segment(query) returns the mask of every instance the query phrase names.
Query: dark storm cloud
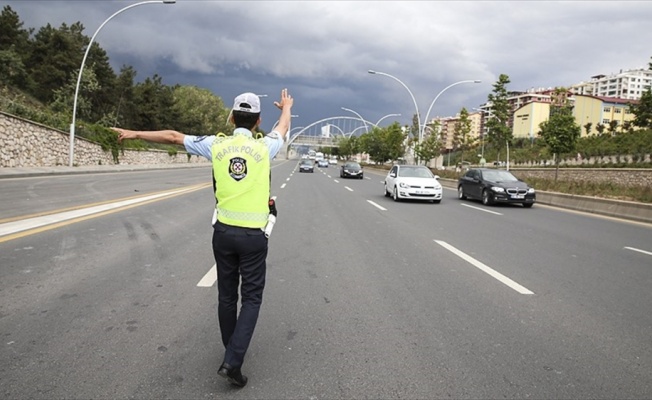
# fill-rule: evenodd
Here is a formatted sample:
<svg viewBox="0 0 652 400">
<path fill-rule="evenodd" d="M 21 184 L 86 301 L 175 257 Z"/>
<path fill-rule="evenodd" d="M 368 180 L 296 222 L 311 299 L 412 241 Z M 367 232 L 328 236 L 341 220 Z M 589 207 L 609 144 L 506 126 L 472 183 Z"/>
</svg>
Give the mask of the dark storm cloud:
<svg viewBox="0 0 652 400">
<path fill-rule="evenodd" d="M 652 16 L 652 2 L 642 1 L 603 2 L 595 1 L 378 1 L 203 1 L 179 0 L 173 5 L 151 4 L 135 7 L 115 17 L 102 29 L 96 40 L 107 52 L 116 71 L 124 64 L 133 65 L 141 80 L 158 72 L 170 86 L 176 83 L 206 87 L 222 98 L 227 106 L 238 92 L 250 90 L 271 96 L 263 100 L 264 127 L 270 127 L 277 115 L 272 104 L 282 87 L 288 87 L 297 100 L 293 110 L 299 117 L 294 126 L 305 125 L 326 117 L 351 114 L 340 109 L 347 106 L 373 122 L 390 113 L 401 113 L 400 123 L 409 124 L 415 108 L 409 94 L 399 83 L 387 77 L 367 74 L 368 68 L 388 73 L 404 82 L 415 96 L 422 119 L 436 95 L 452 82 L 478 78 L 484 83 L 459 85 L 447 91 L 439 98 L 430 115 L 453 115 L 463 107 L 472 108 L 484 103 L 500 73 L 511 76 L 510 90 L 571 85 L 597 74 L 646 66 L 652 53 L 652 30 L 648 29 Z M 136 2 L 94 1 L 6 1 L 20 16 L 27 28 L 81 21 L 90 37 L 104 20 L 120 9 Z"/>
</svg>

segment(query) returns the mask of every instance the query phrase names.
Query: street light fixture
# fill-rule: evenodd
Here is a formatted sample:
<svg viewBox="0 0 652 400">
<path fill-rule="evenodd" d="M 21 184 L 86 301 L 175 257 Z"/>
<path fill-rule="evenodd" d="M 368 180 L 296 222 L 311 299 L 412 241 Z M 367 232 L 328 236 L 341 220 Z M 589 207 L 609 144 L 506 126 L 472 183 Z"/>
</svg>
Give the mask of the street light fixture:
<svg viewBox="0 0 652 400">
<path fill-rule="evenodd" d="M 76 117 L 77 101 L 84 65 L 95 38 L 105 24 L 109 22 L 112 18 L 129 9 L 142 5 L 159 3 L 157 4 L 175 4 L 177 0 L 149 0 L 130 5 L 123 8 L 116 12 L 104 21 L 95 32 L 91 38 L 88 44 L 80 67 L 74 96 L 73 105 L 72 122 L 70 126 L 70 133 L 69 137 L 70 141 L 69 146 L 69 166 L 73 167 L 74 151 L 74 145 L 75 127 Z"/>
</svg>

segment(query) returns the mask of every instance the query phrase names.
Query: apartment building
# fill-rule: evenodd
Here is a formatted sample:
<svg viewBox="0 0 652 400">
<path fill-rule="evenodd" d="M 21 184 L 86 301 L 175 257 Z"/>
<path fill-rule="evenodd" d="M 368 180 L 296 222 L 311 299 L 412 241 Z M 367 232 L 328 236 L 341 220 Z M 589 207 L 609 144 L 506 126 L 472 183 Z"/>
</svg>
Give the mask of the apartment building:
<svg viewBox="0 0 652 400">
<path fill-rule="evenodd" d="M 585 82 L 581 82 L 570 86 L 572 92 L 579 95 L 584 95 L 635 100 L 640 99 L 642 94 L 652 85 L 652 70 L 641 68 L 632 70 L 620 71 L 619 73 L 610 75 L 596 75 L 591 77 L 589 81 Z"/>
<path fill-rule="evenodd" d="M 439 135 L 445 149 L 449 150 L 453 149 L 454 136 L 460 116 L 458 113 L 455 117 L 439 117 L 431 119 L 428 124 L 432 124 L 438 122 L 439 126 Z M 481 112 L 470 112 L 468 116 L 469 122 L 470 120 L 471 129 L 468 137 L 480 140 L 482 139 L 482 125 L 483 121 Z"/>
</svg>

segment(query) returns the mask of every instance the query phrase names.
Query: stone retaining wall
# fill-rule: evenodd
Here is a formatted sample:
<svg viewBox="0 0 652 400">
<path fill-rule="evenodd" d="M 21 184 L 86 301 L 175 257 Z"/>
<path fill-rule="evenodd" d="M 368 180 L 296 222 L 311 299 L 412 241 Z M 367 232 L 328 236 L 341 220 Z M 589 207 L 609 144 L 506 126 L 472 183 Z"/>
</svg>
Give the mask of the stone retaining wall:
<svg viewBox="0 0 652 400">
<path fill-rule="evenodd" d="M 43 167 L 69 165 L 69 133 L 61 131 L 8 114 L 0 112 L 0 168 L 23 167 Z M 150 150 L 144 151 L 126 150 L 119 155 L 119 165 L 144 165 L 190 163 L 209 163 L 204 157 L 194 156 L 188 157 L 187 153 L 181 151 L 174 155 L 169 155 L 167 151 L 161 150 Z M 103 151 L 100 145 L 79 137 L 75 137 L 74 146 L 74 165 L 115 165 L 110 151 Z"/>
<path fill-rule="evenodd" d="M 606 168 L 559 168 L 558 180 L 577 182 L 582 181 L 601 182 L 612 182 L 617 184 L 632 187 L 630 186 L 652 187 L 652 169 L 632 169 L 616 168 L 612 169 Z M 531 177 L 549 179 L 554 179 L 555 173 L 555 168 L 510 168 L 510 171 L 517 177 L 525 181 Z"/>
</svg>

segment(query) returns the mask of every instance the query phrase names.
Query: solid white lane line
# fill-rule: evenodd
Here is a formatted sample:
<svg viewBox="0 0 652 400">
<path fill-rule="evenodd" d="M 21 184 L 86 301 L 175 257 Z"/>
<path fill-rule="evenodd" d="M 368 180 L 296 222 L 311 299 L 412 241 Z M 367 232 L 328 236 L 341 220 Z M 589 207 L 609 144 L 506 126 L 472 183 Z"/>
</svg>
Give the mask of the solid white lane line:
<svg viewBox="0 0 652 400">
<path fill-rule="evenodd" d="M 0 224 L 0 237 L 7 235 L 69 220 L 119 208 L 131 205 L 145 202 L 164 197 L 185 192 L 196 190 L 206 185 L 198 186 L 196 185 L 190 188 L 185 188 L 132 199 L 99 205 L 90 207 L 37 217 Z"/>
<path fill-rule="evenodd" d="M 212 267 L 199 282 L 198 281 L 197 287 L 211 287 L 214 285 L 217 280 L 217 274 L 216 265 L 215 263 Z"/>
<path fill-rule="evenodd" d="M 349 188 L 351 187 L 345 186 L 346 189 L 352 192 L 353 192 L 353 189 Z"/>
<path fill-rule="evenodd" d="M 505 276 L 496 271 L 470 256 L 452 246 L 445 242 L 437 240 L 434 240 L 435 242 L 476 267 L 506 285 L 520 293 L 530 295 L 534 294 L 533 292 Z"/>
<path fill-rule="evenodd" d="M 387 211 L 387 209 L 370 200 L 367 200 L 367 202 L 379 209 L 383 211 Z"/>
<path fill-rule="evenodd" d="M 478 207 L 471 206 L 466 204 L 460 204 L 463 206 L 477 210 L 489 213 L 496 215 L 502 215 L 504 214 L 500 213 L 488 210 Z"/>
<path fill-rule="evenodd" d="M 650 252 L 635 248 L 631 247 L 624 247 L 624 249 L 627 249 L 633 251 L 642 253 L 647 255 L 651 255 L 652 257 L 652 252 Z"/>
<path fill-rule="evenodd" d="M 280 188 L 283 189 L 287 186 L 286 185 L 285 183 L 283 184 L 282 184 Z"/>
</svg>

